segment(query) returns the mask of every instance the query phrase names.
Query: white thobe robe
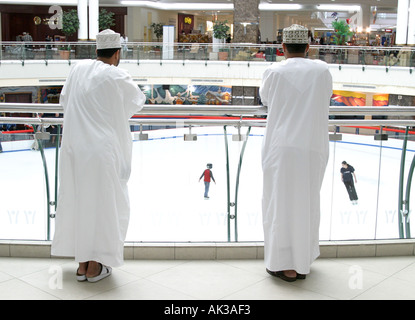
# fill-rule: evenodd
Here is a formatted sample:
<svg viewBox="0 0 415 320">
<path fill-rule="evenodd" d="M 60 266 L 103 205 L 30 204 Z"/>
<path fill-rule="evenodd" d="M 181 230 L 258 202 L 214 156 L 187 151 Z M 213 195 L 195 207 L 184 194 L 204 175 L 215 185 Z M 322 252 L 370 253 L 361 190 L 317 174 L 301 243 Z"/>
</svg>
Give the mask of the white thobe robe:
<svg viewBox="0 0 415 320">
<path fill-rule="evenodd" d="M 59 177 L 59 191 L 56 216 L 55 231 L 51 253 L 56 256 L 72 256 L 78 262 L 97 261 L 105 265 L 116 267 L 123 264 L 123 249 L 129 221 L 130 210 L 127 183 L 130 175 L 132 156 L 132 139 L 128 120 L 137 112 L 141 110 L 146 98 L 126 71 L 97 60 L 87 60 L 78 63 L 73 67 L 61 92 L 60 102 L 64 110 L 63 139 L 60 152 Z"/>
<path fill-rule="evenodd" d="M 302 58 L 290 58 L 282 62 L 274 64 L 264 72 L 260 95 L 263 105 L 268 107 L 267 125 L 263 143 L 262 156 L 263 178 L 263 201 L 264 257 L 266 268 L 272 271 L 295 270 L 303 275 L 309 273 L 311 264 L 319 255 L 320 191 L 327 163 L 329 150 L 328 141 L 328 113 L 332 88 L 332 79 L 327 64 L 321 61 Z"/>
</svg>

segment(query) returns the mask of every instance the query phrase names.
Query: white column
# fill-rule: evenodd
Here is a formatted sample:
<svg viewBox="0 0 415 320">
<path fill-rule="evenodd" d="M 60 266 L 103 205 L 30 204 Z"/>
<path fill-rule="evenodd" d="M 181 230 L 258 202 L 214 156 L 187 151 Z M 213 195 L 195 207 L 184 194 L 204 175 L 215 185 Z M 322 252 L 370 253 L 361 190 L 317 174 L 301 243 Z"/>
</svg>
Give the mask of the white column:
<svg viewBox="0 0 415 320">
<path fill-rule="evenodd" d="M 407 44 L 410 45 L 415 45 L 415 0 L 410 0 L 409 10 L 408 25 Z"/>
<path fill-rule="evenodd" d="M 80 22 L 78 32 L 78 40 L 84 41 L 88 40 L 88 0 L 78 0 L 78 5 L 77 9 L 79 21 Z"/>
<path fill-rule="evenodd" d="M 99 32 L 99 20 L 98 22 L 99 16 L 99 0 L 89 0 L 89 40 L 96 40 L 96 36 Z"/>
<path fill-rule="evenodd" d="M 173 59 L 174 53 L 174 48 L 175 30 L 174 26 L 163 26 L 163 60 L 168 59 Z"/>
<path fill-rule="evenodd" d="M 271 11 L 261 11 L 260 14 L 260 24 L 261 40 L 264 41 L 268 38 L 269 41 L 273 41 L 276 40 L 276 33 L 275 12 Z"/>
<path fill-rule="evenodd" d="M 409 0 L 398 0 L 397 15 L 396 39 L 395 42 L 399 45 L 403 45 L 407 44 L 408 28 L 408 20 L 409 12 L 408 14 L 409 6 Z"/>
<path fill-rule="evenodd" d="M 370 27 L 372 20 L 372 13 L 370 9 L 370 5 L 365 5 L 361 4 L 361 12 L 360 10 L 361 18 L 361 25 L 363 32 L 366 32 L 366 29 Z"/>
</svg>

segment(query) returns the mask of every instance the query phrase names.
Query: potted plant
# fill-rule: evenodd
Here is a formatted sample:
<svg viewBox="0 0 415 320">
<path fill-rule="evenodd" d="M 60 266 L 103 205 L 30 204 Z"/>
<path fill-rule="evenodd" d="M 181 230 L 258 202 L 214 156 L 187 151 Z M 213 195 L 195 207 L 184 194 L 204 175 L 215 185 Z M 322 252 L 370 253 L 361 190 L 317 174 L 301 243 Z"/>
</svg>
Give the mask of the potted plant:
<svg viewBox="0 0 415 320">
<path fill-rule="evenodd" d="M 222 40 L 226 39 L 228 36 L 228 32 L 229 34 L 230 27 L 227 25 L 228 21 L 216 21 L 213 27 L 213 34 L 214 38 Z"/>
<path fill-rule="evenodd" d="M 153 31 L 157 38 L 157 41 L 160 41 L 160 39 L 163 35 L 163 24 L 161 23 L 152 23 L 150 27 L 154 30 Z"/>
<path fill-rule="evenodd" d="M 332 27 L 333 27 L 335 31 L 335 35 L 334 39 L 336 45 L 345 45 L 346 41 L 349 37 L 353 35 L 353 33 L 350 29 L 349 25 L 343 20 L 339 20 L 341 21 L 333 21 L 332 23 Z"/>
<path fill-rule="evenodd" d="M 99 29 L 100 31 L 108 29 L 113 26 L 115 25 L 114 13 L 112 12 L 108 12 L 107 10 L 103 9 L 101 9 L 99 13 Z"/>
<path fill-rule="evenodd" d="M 333 29 L 334 27 L 335 33 L 334 40 L 336 45 L 345 45 L 348 38 L 353 35 L 353 32 L 351 31 L 349 26 L 346 21 L 342 20 L 338 21 L 333 21 L 332 23 Z M 338 63 L 344 63 L 345 59 L 345 54 L 346 54 L 345 50 L 340 49 L 338 53 Z"/>
<path fill-rule="evenodd" d="M 63 12 L 62 21 L 62 33 L 67 37 L 68 37 L 72 35 L 78 31 L 79 27 L 79 20 L 77 12 L 74 8 L 70 10 L 66 11 Z M 69 44 L 65 46 L 61 46 L 60 51 L 61 57 L 64 59 L 69 59 L 70 52 L 71 48 Z"/>
<path fill-rule="evenodd" d="M 227 24 L 229 22 L 227 21 L 216 21 L 213 27 L 213 52 L 219 52 L 219 59 L 222 60 L 227 60 L 228 58 L 228 54 L 229 50 L 227 49 L 222 49 L 223 45 L 225 42 L 229 32 L 230 28 Z"/>
</svg>

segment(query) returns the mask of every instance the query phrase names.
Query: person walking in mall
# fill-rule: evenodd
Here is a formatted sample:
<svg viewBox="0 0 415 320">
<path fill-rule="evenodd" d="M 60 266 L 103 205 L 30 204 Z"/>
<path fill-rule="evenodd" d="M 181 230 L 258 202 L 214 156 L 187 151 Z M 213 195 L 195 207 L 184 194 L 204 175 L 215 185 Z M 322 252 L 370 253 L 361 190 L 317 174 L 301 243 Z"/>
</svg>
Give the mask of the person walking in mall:
<svg viewBox="0 0 415 320">
<path fill-rule="evenodd" d="M 263 203 L 264 259 L 267 272 L 286 281 L 293 281 L 304 278 L 310 271 L 311 264 L 319 255 L 320 191 L 328 159 L 329 150 L 328 129 L 328 115 L 330 100 L 332 93 L 332 78 L 326 63 L 318 60 L 307 59 L 306 55 L 309 48 L 307 28 L 295 24 L 283 30 L 283 49 L 286 60 L 274 64 L 264 72 L 260 93 L 261 102 L 268 110 L 266 131 L 263 142 L 262 157 L 263 179 Z"/>
<path fill-rule="evenodd" d="M 77 62 L 71 70 L 61 93 L 60 102 L 64 111 L 64 132 L 62 142 L 60 161 L 60 182 L 55 229 L 51 253 L 55 256 L 72 256 L 79 265 L 76 276 L 78 281 L 96 282 L 110 275 L 113 268 L 123 265 L 124 242 L 128 227 L 130 210 L 127 183 L 130 175 L 132 156 L 132 139 L 129 127 L 129 119 L 142 108 L 146 98 L 127 72 L 119 68 L 121 43 L 120 34 L 108 29 L 97 34 L 97 59 Z"/>
<path fill-rule="evenodd" d="M 342 164 L 342 168 L 340 169 L 341 175 L 341 179 L 345 186 L 349 196 L 349 198 L 353 205 L 356 205 L 358 202 L 358 198 L 354 183 L 357 183 L 357 180 L 354 167 L 349 164 L 345 161 L 343 161 Z"/>
</svg>

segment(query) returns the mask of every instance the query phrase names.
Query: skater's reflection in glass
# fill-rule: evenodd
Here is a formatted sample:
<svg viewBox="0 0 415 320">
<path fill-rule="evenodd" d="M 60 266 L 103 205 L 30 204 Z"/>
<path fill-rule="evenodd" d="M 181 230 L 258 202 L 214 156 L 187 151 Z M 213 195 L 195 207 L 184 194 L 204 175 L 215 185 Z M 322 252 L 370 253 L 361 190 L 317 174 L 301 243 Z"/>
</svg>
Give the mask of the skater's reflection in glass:
<svg viewBox="0 0 415 320">
<path fill-rule="evenodd" d="M 211 170 L 212 168 L 212 164 L 208 163 L 207 165 L 207 169 L 203 172 L 199 179 L 199 183 L 201 179 L 204 178 L 205 189 L 204 198 L 206 200 L 210 199 L 209 198 L 209 194 L 208 196 L 210 185 L 211 180 L 216 183 Z"/>
<path fill-rule="evenodd" d="M 342 162 L 341 175 L 341 179 L 345 186 L 349 196 L 349 198 L 353 205 L 357 205 L 358 198 L 354 184 L 355 183 L 357 183 L 357 180 L 354 167 L 349 164 L 345 161 Z"/>
</svg>

